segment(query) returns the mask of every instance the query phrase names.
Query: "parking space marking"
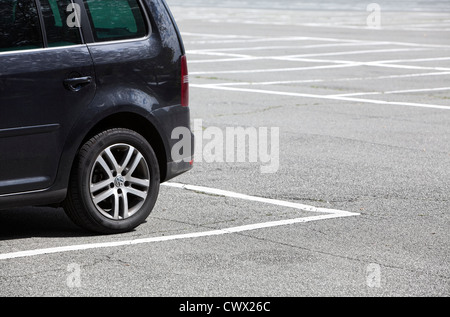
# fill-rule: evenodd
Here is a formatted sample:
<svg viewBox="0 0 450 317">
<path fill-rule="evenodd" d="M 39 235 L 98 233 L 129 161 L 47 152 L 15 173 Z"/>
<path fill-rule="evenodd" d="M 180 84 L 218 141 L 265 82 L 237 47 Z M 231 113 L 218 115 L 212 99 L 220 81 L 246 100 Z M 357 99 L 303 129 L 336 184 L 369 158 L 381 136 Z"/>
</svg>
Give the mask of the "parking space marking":
<svg viewBox="0 0 450 317">
<path fill-rule="evenodd" d="M 328 63 L 336 63 L 331 65 L 311 66 L 280 68 L 254 69 L 227 70 L 219 71 L 201 71 L 191 72 L 191 74 L 196 76 L 200 75 L 239 74 L 265 73 L 278 72 L 291 72 L 309 70 L 327 69 L 342 68 L 355 67 L 366 66 L 370 67 L 393 68 L 403 69 L 420 70 L 443 71 L 447 72 L 450 71 L 450 68 L 442 67 L 417 66 L 409 65 L 405 65 L 393 64 L 381 62 L 368 62 L 346 61 L 340 61 L 332 60 Z M 326 62 L 324 61 L 316 61 L 319 62 Z M 242 59 L 248 59 L 247 57 Z M 218 60 L 214 62 L 220 62 Z"/>
<path fill-rule="evenodd" d="M 436 67 L 432 65 L 418 65 L 413 63 L 440 62 L 450 60 L 448 56 L 441 56 L 422 58 L 412 58 L 360 61 L 313 58 L 317 57 L 359 55 L 421 51 L 436 49 L 448 50 L 450 46 L 444 45 L 425 44 L 404 42 L 378 41 L 370 41 L 346 39 L 307 37 L 286 37 L 278 40 L 305 41 L 318 41 L 327 42 L 326 46 L 335 44 L 340 45 L 356 44 L 367 45 L 392 45 L 381 49 L 366 50 L 352 50 L 312 53 L 308 54 L 263 56 L 244 55 L 252 50 L 269 50 L 271 46 L 247 47 L 249 48 L 234 47 L 211 49 L 203 49 L 189 50 L 187 54 L 196 55 L 220 56 L 224 59 L 215 59 L 193 60 L 192 64 L 213 63 L 217 64 L 234 61 L 277 60 L 289 62 L 301 62 L 310 64 L 297 67 L 234 69 L 195 71 L 191 72 L 192 76 L 200 77 L 204 75 L 266 74 L 280 72 L 296 72 L 312 70 L 322 70 L 361 67 L 374 67 L 400 69 L 420 70 L 429 72 L 420 73 L 359 78 L 320 79 L 252 82 L 231 82 L 204 84 L 190 84 L 195 88 L 211 89 L 262 94 L 289 96 L 295 97 L 345 101 L 369 104 L 389 105 L 450 110 L 450 106 L 412 102 L 401 102 L 362 98 L 356 98 L 360 96 L 419 93 L 447 91 L 450 87 L 433 87 L 429 88 L 396 90 L 384 92 L 379 91 L 324 95 L 271 90 L 242 88 L 237 86 L 277 85 L 301 83 L 311 83 L 315 82 L 383 79 L 406 78 L 450 75 L 450 67 Z M 254 38 L 244 42 L 248 43 L 252 41 L 263 41 L 264 38 Z M 311 63 L 321 63 L 326 65 L 311 65 Z M 244 54 L 236 54 L 237 50 Z M 265 40 L 271 40 L 271 38 L 265 38 Z"/>
<path fill-rule="evenodd" d="M 208 22 L 213 23 L 227 23 L 237 25 L 235 24 L 253 25 L 276 26 L 294 26 L 318 28 L 330 28 L 334 29 L 338 28 L 347 29 L 358 30 L 371 29 L 361 25 L 354 25 L 348 24 L 344 22 L 326 23 L 301 23 L 291 22 L 269 21 L 248 20 L 240 19 L 229 18 L 223 19 L 218 19 L 212 18 L 207 20 Z M 403 26 L 399 25 L 391 26 L 383 26 L 383 30 L 408 31 L 445 32 L 450 31 L 450 28 L 442 28 L 440 24 L 436 24 L 435 27 L 427 27 Z"/>
<path fill-rule="evenodd" d="M 433 92 L 446 91 L 450 90 L 450 87 L 443 87 L 439 88 L 428 88 L 418 89 L 398 90 L 394 91 L 376 92 L 363 92 L 357 93 L 343 94 L 329 95 L 327 96 L 340 97 L 362 96 L 364 95 L 378 95 L 399 94 L 409 93 L 428 92 Z"/>
<path fill-rule="evenodd" d="M 208 187 L 169 182 L 163 184 L 164 186 L 178 188 L 200 193 L 209 194 L 225 197 L 233 198 L 257 202 L 274 205 L 291 208 L 312 212 L 326 213 L 335 215 L 348 216 L 360 215 L 358 214 L 345 211 L 322 208 L 302 204 L 279 200 L 243 194 Z"/>
<path fill-rule="evenodd" d="M 300 45 L 268 46 L 244 47 L 221 48 L 205 49 L 193 50 L 189 50 L 188 53 L 193 51 L 198 52 L 227 52 L 250 51 L 260 51 L 260 50 L 264 51 L 268 50 L 285 49 L 297 49 L 301 48 L 302 49 L 321 48 L 336 47 L 357 46 L 361 47 L 362 46 L 379 46 L 385 44 L 382 42 L 371 42 L 367 43 L 353 42 L 344 42 L 342 43 L 322 44 L 304 45 L 298 46 Z"/>
<path fill-rule="evenodd" d="M 413 63 L 418 62 L 424 62 L 441 61 L 445 61 L 450 60 L 450 57 L 435 57 L 431 58 L 424 58 L 404 59 L 390 60 L 386 60 L 374 61 L 377 63 L 400 63 L 409 62 Z"/>
<path fill-rule="evenodd" d="M 374 54 L 387 53 L 410 52 L 415 51 L 419 51 L 432 50 L 429 48 L 397 48 L 393 49 L 388 49 L 366 50 L 362 50 L 348 51 L 336 52 L 318 53 L 302 54 L 287 56 L 288 57 L 294 59 L 294 58 L 311 57 L 333 56 L 356 55 Z"/>
<path fill-rule="evenodd" d="M 367 65 L 365 66 L 383 67 L 388 68 L 409 69 L 416 70 L 426 70 L 445 71 L 450 71 L 450 68 L 440 67 L 434 67 L 420 66 L 404 65 L 392 64 L 381 62 L 369 62 L 365 64 Z"/>
<path fill-rule="evenodd" d="M 227 91 L 244 92 L 262 94 L 276 95 L 298 97 L 304 98 L 323 99 L 330 100 L 347 101 L 359 103 L 363 103 L 385 105 L 406 106 L 411 107 L 428 108 L 444 110 L 450 110 L 450 106 L 427 104 L 416 103 L 408 102 L 399 102 L 389 101 L 370 99 L 354 98 L 342 96 L 324 95 L 309 94 L 303 93 L 286 92 L 269 90 L 255 89 L 242 88 L 221 86 L 212 85 L 204 84 L 206 85 L 191 84 L 191 87 L 206 89 L 226 90 Z"/>
<path fill-rule="evenodd" d="M 285 39 L 289 39 L 287 41 L 321 41 L 325 42 L 346 43 L 358 43 L 362 45 L 371 44 L 383 45 L 420 47 L 427 48 L 437 48 L 450 49 L 450 45 L 442 44 L 437 44 L 415 43 L 410 42 L 390 41 L 381 41 L 365 40 L 342 38 L 314 37 L 279 37 L 275 38 L 271 37 L 251 36 L 230 35 L 218 34 L 210 34 L 188 33 L 182 33 L 182 34 L 194 36 L 197 34 L 197 36 L 211 37 L 222 38 L 237 38 L 241 37 L 240 42 L 245 43 L 249 43 L 250 39 L 258 40 L 266 42 L 286 41 Z M 186 39 L 186 43 L 190 41 Z"/>
<path fill-rule="evenodd" d="M 450 72 L 433 72 L 429 73 L 417 73 L 397 75 L 389 75 L 370 77 L 352 77 L 346 78 L 314 79 L 296 80 L 274 81 L 250 82 L 230 82 L 222 83 L 206 84 L 212 86 L 252 86 L 265 85 L 269 86 L 274 85 L 287 85 L 291 84 L 314 83 L 336 82 L 355 81 L 360 81 L 377 80 L 390 79 L 413 78 L 417 77 L 438 76 L 443 76 L 450 75 Z"/>
<path fill-rule="evenodd" d="M 350 62 L 345 64 L 316 66 L 309 66 L 289 68 L 283 68 L 261 69 L 235 70 L 217 71 L 203 71 L 191 72 L 190 74 L 195 76 L 200 75 L 207 75 L 228 74 L 245 74 L 258 73 L 281 72 L 291 72 L 309 70 L 313 70 L 341 68 L 355 67 L 363 65 L 363 63 L 356 62 L 351 64 Z"/>
<path fill-rule="evenodd" d="M 225 235 L 246 232 L 261 229 L 271 228 L 323 220 L 358 216 L 361 214 L 352 212 L 322 208 L 301 204 L 278 200 L 248 195 L 206 187 L 182 184 L 178 183 L 165 183 L 161 185 L 168 187 L 177 188 L 199 193 L 211 194 L 223 197 L 228 197 L 291 208 L 316 213 L 321 213 L 321 215 L 303 217 L 245 225 L 221 229 L 175 235 L 154 237 L 139 239 L 109 242 L 77 245 L 30 250 L 0 254 L 0 260 L 5 260 L 30 257 L 44 255 L 79 251 L 127 246 L 169 241 L 189 239 Z"/>
<path fill-rule="evenodd" d="M 408 48 L 410 49 L 395 49 L 373 50 L 368 50 L 350 51 L 313 54 L 302 54 L 273 56 L 256 56 L 221 52 L 208 50 L 209 51 L 201 50 L 190 50 L 186 52 L 190 55 L 221 56 L 230 58 L 224 58 L 205 60 L 191 60 L 190 64 L 227 62 L 244 61 L 271 60 L 275 60 L 295 62 L 329 63 L 347 64 L 352 63 L 359 63 L 362 65 L 370 65 L 374 64 L 377 65 L 381 63 L 385 64 L 397 62 L 411 62 L 442 61 L 449 60 L 449 57 L 432 58 L 422 59 L 386 60 L 363 62 L 344 60 L 314 59 L 304 57 L 340 56 L 341 55 L 359 55 L 381 53 L 406 52 L 417 51 L 432 50 L 425 48 L 418 48 L 414 49 Z"/>
</svg>

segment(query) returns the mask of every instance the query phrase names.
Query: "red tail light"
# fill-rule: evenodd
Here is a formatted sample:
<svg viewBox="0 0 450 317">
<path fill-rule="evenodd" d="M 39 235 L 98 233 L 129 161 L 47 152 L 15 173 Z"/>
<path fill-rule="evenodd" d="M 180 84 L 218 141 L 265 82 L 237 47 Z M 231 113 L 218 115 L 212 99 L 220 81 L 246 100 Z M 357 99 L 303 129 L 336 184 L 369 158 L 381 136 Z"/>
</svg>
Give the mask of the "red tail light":
<svg viewBox="0 0 450 317">
<path fill-rule="evenodd" d="M 189 79 L 188 70 L 187 59 L 185 55 L 181 57 L 181 104 L 184 108 L 189 106 Z"/>
</svg>

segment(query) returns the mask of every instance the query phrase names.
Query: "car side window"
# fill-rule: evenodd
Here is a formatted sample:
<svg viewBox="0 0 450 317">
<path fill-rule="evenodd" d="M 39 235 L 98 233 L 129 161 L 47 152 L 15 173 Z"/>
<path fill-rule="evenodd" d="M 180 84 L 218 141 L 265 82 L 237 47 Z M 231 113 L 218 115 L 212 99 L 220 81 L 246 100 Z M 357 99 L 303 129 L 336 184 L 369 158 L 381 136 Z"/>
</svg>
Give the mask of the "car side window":
<svg viewBox="0 0 450 317">
<path fill-rule="evenodd" d="M 76 45 L 82 43 L 81 39 L 80 30 L 76 23 L 73 23 L 75 14 L 73 14 L 74 8 L 71 0 L 40 0 L 41 8 L 47 39 L 48 47 L 54 47 Z"/>
<path fill-rule="evenodd" d="M 132 39 L 145 37 L 147 34 L 147 29 L 143 12 L 137 0 L 110 0 L 106 1 L 102 0 L 86 0 L 85 5 L 93 30 L 94 38 L 96 42 L 102 42 L 107 41 Z"/>
<path fill-rule="evenodd" d="M 4 52 L 18 50 L 25 50 L 41 48 L 43 47 L 43 41 L 42 39 L 38 13 L 34 0 L 0 0 L 0 52 Z"/>
</svg>

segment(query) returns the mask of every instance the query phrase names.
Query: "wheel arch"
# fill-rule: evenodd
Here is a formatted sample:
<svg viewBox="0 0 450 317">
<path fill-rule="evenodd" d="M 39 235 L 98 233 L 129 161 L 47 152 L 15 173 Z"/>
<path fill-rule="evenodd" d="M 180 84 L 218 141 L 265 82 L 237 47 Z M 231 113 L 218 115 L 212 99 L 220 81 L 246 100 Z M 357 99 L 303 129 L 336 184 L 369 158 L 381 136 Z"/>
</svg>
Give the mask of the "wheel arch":
<svg viewBox="0 0 450 317">
<path fill-rule="evenodd" d="M 85 135 L 79 147 L 80 147 L 92 137 L 103 131 L 114 128 L 124 128 L 135 131 L 143 136 L 152 147 L 156 155 L 160 170 L 161 180 L 165 179 L 167 172 L 167 164 L 168 160 L 167 156 L 166 147 L 160 133 L 153 123 L 146 118 L 136 113 L 130 112 L 118 112 L 110 115 L 97 122 Z"/>
</svg>

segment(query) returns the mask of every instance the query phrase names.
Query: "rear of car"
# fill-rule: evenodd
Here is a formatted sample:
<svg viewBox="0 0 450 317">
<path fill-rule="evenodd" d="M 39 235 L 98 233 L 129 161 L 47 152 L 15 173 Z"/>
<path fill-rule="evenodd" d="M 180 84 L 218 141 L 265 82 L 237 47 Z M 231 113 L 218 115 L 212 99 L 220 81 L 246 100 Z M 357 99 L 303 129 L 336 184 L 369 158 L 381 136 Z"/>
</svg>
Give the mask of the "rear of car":
<svg viewBox="0 0 450 317">
<path fill-rule="evenodd" d="M 192 169 L 193 135 L 189 135 L 190 151 L 185 151 L 184 157 L 173 158 L 171 149 L 180 140 L 172 138 L 172 132 L 179 127 L 190 128 L 188 75 L 185 53 L 180 35 L 165 0 L 0 0 L 0 152 L 0 209 L 30 205 L 62 205 L 71 219 L 82 228 L 101 233 L 116 233 L 132 230 L 146 219 L 154 207 L 159 191 L 159 184 Z"/>
</svg>

